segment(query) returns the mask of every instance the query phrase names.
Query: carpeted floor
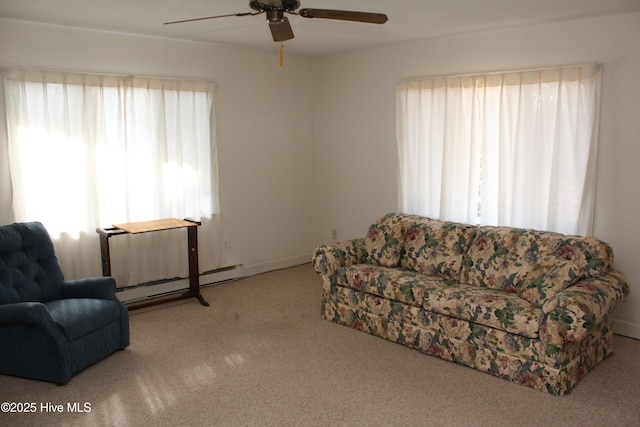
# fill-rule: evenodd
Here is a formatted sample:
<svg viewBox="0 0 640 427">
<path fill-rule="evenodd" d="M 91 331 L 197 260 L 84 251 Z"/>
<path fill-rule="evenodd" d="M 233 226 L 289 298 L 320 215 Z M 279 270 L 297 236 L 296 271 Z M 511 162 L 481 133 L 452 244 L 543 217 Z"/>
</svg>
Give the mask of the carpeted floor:
<svg viewBox="0 0 640 427">
<path fill-rule="evenodd" d="M 481 373 L 321 319 L 320 312 L 321 284 L 309 264 L 202 289 L 211 306 L 205 308 L 192 299 L 131 312 L 131 346 L 80 373 L 64 386 L 0 375 L 0 402 L 33 402 L 38 407 L 35 414 L 0 413 L 0 426 L 37 426 L 54 425 L 139 426 L 143 425 L 282 426 L 613 426 L 640 426 L 640 341 L 619 336 L 615 337 L 616 353 L 587 375 L 569 396 L 555 397 Z M 62 412 L 50 412 L 58 405 L 62 405 Z"/>
</svg>

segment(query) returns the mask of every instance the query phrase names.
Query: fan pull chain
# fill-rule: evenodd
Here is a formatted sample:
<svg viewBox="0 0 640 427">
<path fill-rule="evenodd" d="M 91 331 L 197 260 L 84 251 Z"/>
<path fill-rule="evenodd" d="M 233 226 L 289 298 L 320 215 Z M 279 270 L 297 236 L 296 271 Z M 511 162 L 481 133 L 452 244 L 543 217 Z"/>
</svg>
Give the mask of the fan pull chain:
<svg viewBox="0 0 640 427">
<path fill-rule="evenodd" d="M 283 70 L 284 66 L 284 53 L 283 44 L 281 41 L 280 52 L 280 60 L 279 65 L 281 70 Z"/>
</svg>

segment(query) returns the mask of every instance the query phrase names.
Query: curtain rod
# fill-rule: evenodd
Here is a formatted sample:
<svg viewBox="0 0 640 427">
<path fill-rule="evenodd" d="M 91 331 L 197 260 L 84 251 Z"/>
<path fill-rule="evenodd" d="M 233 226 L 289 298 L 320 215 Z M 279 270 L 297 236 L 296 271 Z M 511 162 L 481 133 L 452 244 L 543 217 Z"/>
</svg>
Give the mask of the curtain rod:
<svg viewBox="0 0 640 427">
<path fill-rule="evenodd" d="M 218 82 L 214 80 L 193 78 L 177 77 L 169 77 L 153 76 L 133 74 L 108 73 L 85 71 L 79 71 L 43 68 L 30 68 L 18 67 L 14 68 L 10 67 L 0 67 L 0 73 L 5 74 L 6 72 L 17 71 L 25 71 L 63 73 L 96 76 L 111 77 L 127 79 L 136 78 L 140 78 L 162 80 L 180 81 L 189 82 L 196 82 L 212 84 L 216 87 L 218 86 Z"/>
<path fill-rule="evenodd" d="M 483 72 L 443 75 L 434 75 L 418 77 L 411 77 L 402 79 L 401 82 L 406 82 L 406 81 L 427 79 L 448 78 L 475 77 L 497 75 L 502 74 L 515 73 L 534 72 L 576 68 L 589 67 L 594 67 L 597 69 L 602 69 L 602 63 L 593 62 L 595 63 L 576 64 L 544 67 L 525 69 L 519 69 L 499 71 Z"/>
</svg>

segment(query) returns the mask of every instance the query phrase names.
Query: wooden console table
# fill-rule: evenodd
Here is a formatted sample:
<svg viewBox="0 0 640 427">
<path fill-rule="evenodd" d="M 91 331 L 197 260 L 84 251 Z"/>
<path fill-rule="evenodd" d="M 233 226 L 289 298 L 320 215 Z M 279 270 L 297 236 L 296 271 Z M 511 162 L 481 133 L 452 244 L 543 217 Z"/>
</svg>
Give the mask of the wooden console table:
<svg viewBox="0 0 640 427">
<path fill-rule="evenodd" d="M 100 228 L 96 229 L 100 237 L 103 276 L 111 276 L 111 265 L 109 243 L 109 238 L 113 236 L 125 234 L 135 234 L 167 230 L 181 228 L 187 228 L 188 246 L 189 274 L 189 290 L 179 295 L 163 297 L 158 297 L 151 301 L 145 301 L 126 305 L 131 310 L 168 302 L 189 298 L 196 298 L 204 306 L 209 306 L 209 304 L 200 293 L 199 278 L 197 228 L 201 223 L 197 221 L 189 220 L 182 220 L 171 218 L 166 219 L 120 224 L 114 224 L 112 228 Z"/>
</svg>

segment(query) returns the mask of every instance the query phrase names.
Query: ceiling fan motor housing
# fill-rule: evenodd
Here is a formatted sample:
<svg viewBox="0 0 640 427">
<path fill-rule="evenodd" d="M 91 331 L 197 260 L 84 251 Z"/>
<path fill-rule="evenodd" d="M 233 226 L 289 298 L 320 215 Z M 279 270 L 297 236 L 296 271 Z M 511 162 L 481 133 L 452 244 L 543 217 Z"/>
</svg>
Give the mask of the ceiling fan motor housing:
<svg viewBox="0 0 640 427">
<path fill-rule="evenodd" d="M 300 7 L 300 1 L 296 0 L 269 1 L 264 2 L 257 0 L 251 0 L 249 6 L 254 10 L 262 12 L 275 11 L 281 11 L 292 12 Z"/>
<path fill-rule="evenodd" d="M 267 12 L 266 10 L 267 21 L 270 23 L 275 24 L 282 23 L 284 20 L 284 12 L 280 10 L 268 10 Z"/>
</svg>

